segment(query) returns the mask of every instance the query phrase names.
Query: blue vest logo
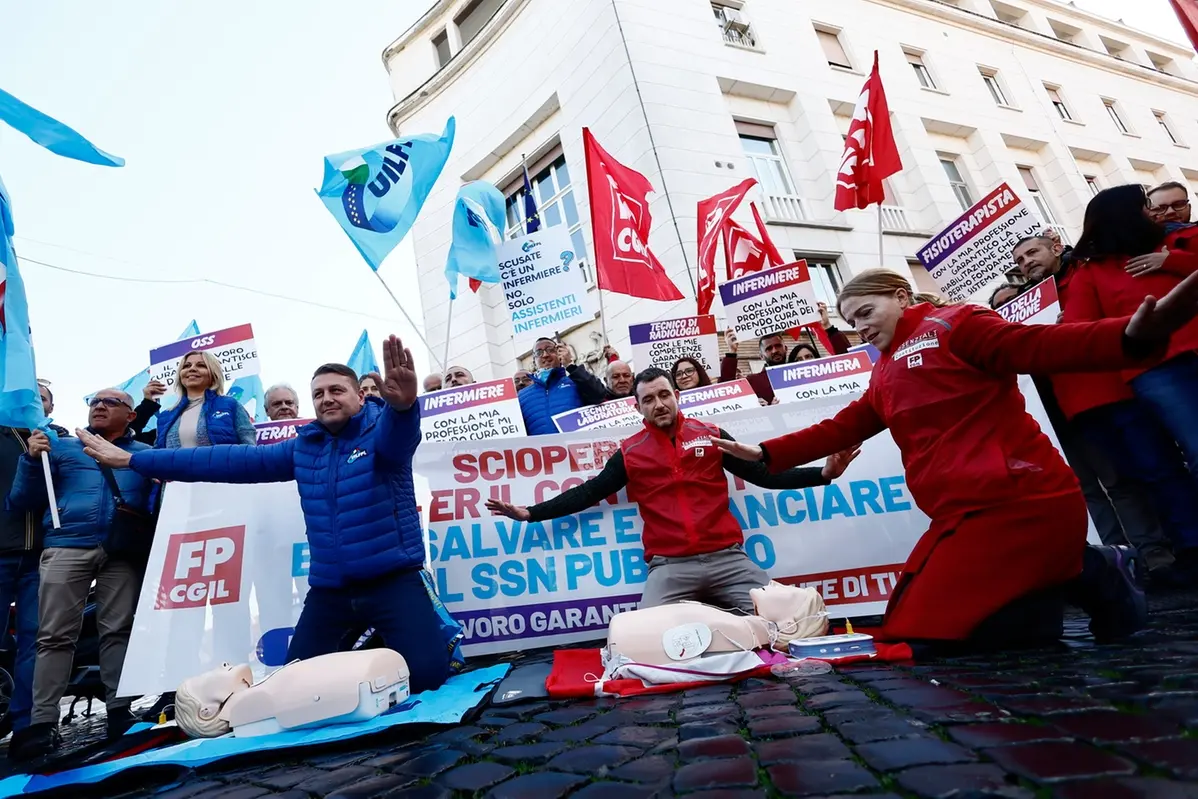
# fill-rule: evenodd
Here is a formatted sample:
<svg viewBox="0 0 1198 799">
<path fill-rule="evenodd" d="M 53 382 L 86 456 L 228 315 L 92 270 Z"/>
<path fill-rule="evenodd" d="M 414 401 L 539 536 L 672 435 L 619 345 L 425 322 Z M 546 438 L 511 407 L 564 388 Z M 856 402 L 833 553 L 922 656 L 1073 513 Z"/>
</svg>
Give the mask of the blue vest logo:
<svg viewBox="0 0 1198 799">
<path fill-rule="evenodd" d="M 362 457 L 368 454 L 365 449 L 355 448 L 348 458 L 347 460 L 347 464 L 351 464 Z"/>
<path fill-rule="evenodd" d="M 217 419 L 225 417 L 230 414 L 226 411 L 218 411 L 213 414 L 213 419 Z"/>
</svg>

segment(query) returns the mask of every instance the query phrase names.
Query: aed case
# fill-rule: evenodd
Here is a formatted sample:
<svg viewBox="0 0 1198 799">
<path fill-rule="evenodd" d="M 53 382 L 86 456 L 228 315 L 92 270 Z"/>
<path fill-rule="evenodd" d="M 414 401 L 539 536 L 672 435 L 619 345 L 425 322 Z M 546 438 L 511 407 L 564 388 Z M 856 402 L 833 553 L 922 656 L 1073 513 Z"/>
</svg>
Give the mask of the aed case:
<svg viewBox="0 0 1198 799">
<path fill-rule="evenodd" d="M 872 636 L 866 634 L 854 633 L 793 640 L 789 645 L 789 654 L 796 658 L 814 658 L 826 660 L 834 660 L 855 657 L 877 655 Z"/>
</svg>

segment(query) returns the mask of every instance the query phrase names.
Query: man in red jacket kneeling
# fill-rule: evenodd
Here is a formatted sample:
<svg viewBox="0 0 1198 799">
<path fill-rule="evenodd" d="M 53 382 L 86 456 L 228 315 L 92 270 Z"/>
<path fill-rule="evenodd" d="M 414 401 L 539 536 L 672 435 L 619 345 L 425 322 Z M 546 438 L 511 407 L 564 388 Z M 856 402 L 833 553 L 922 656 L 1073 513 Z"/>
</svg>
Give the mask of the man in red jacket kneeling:
<svg viewBox="0 0 1198 799">
<path fill-rule="evenodd" d="M 749 590 L 769 583 L 769 576 L 745 554 L 742 531 L 729 509 L 728 472 L 762 488 L 781 490 L 825 485 L 841 475 L 860 452 L 855 446 L 828 457 L 823 468 L 799 467 L 771 475 L 766 465 L 723 455 L 712 445 L 712 438 L 729 438 L 727 432 L 713 424 L 684 416 L 678 409 L 678 393 L 665 370 L 649 368 L 636 375 L 633 391 L 644 420 L 644 429 L 626 439 L 598 475 L 557 497 L 527 508 L 491 499 L 486 502 L 489 510 L 519 521 L 542 521 L 580 512 L 628 486 L 628 498 L 638 503 L 643 522 L 642 543 L 649 572 L 640 604 L 642 608 L 688 600 L 700 600 L 719 607 L 754 612 Z"/>
</svg>

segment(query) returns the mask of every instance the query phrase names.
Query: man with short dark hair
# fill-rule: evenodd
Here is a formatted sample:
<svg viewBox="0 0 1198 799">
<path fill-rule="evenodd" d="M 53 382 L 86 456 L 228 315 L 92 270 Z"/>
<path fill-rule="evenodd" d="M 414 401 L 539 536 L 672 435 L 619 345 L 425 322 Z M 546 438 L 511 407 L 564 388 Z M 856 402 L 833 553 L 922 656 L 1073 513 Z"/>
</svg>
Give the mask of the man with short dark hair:
<svg viewBox="0 0 1198 799">
<path fill-rule="evenodd" d="M 775 404 L 775 394 L 766 371 L 768 367 L 785 364 L 788 352 L 782 332 L 766 334 L 758 340 L 759 354 L 764 364 L 761 371 L 747 375 L 747 379 L 762 404 Z M 738 377 L 738 358 L 737 354 L 738 340 L 734 330 L 730 328 L 724 333 L 729 353 L 722 358 L 720 382 L 735 381 Z"/>
<path fill-rule="evenodd" d="M 630 366 L 624 361 L 616 360 L 608 364 L 606 379 L 609 399 L 616 399 L 629 397 L 633 395 L 634 376 Z"/>
<path fill-rule="evenodd" d="M 443 387 L 446 388 L 470 385 L 476 382 L 470 370 L 458 365 L 453 365 L 447 369 L 444 376 Z"/>
<path fill-rule="evenodd" d="M 1179 228 L 1190 224 L 1192 210 L 1187 187 L 1178 182 L 1170 181 L 1153 188 L 1147 192 L 1149 211 L 1154 221 L 1165 228 L 1166 232 L 1172 233 Z"/>
<path fill-rule="evenodd" d="M 599 404 L 605 400 L 607 391 L 602 382 L 583 367 L 573 363 L 563 365 L 563 356 L 571 358 L 569 347 L 544 336 L 534 343 L 534 357 L 537 370 L 532 376 L 532 385 L 519 391 L 518 397 L 527 432 L 529 436 L 553 434 L 559 432 L 551 417 L 584 406 Z"/>
<path fill-rule="evenodd" d="M 519 369 L 514 373 L 513 380 L 518 393 L 533 385 L 533 381 L 532 374 L 527 370 L 523 369 Z"/>
<path fill-rule="evenodd" d="M 744 551 L 742 530 L 730 511 L 727 472 L 767 489 L 796 489 L 827 484 L 841 475 L 860 451 L 854 448 L 829 457 L 822 469 L 802 467 L 771 476 L 767 466 L 722 455 L 710 440 L 715 437 L 728 438 L 727 432 L 708 422 L 684 416 L 678 408 L 678 393 L 666 371 L 651 367 L 635 376 L 634 391 L 645 428 L 625 440 L 598 475 L 550 500 L 529 507 L 519 506 L 493 499 L 485 503 L 490 510 L 519 521 L 542 521 L 580 512 L 627 487 L 629 499 L 638 503 L 643 522 L 642 543 L 649 572 L 640 604 L 642 608 L 688 600 L 701 600 L 722 608 L 737 608 L 751 614 L 755 611 L 748 591 L 769 583 L 769 577 Z"/>
<path fill-rule="evenodd" d="M 272 421 L 299 418 L 299 401 L 297 392 L 289 384 L 281 383 L 272 386 L 265 392 L 265 402 L 268 418 Z"/>
<path fill-rule="evenodd" d="M 288 650 L 287 660 L 304 659 L 338 650 L 347 632 L 372 627 L 408 662 L 413 693 L 438 687 L 449 677 L 449 654 L 421 574 L 426 552 L 413 487 L 411 460 L 421 437 L 416 375 L 412 355 L 394 335 L 384 342 L 384 371 L 380 397 L 364 397 L 354 370 L 342 364 L 325 364 L 316 370 L 310 385 L 317 421 L 302 427 L 294 438 L 270 446 L 232 445 L 140 452 L 133 457 L 83 433 L 88 454 L 114 468 L 130 468 L 140 474 L 176 481 L 251 483 L 297 481 L 309 541 L 309 591 Z"/>
<path fill-rule="evenodd" d="M 46 417 L 51 417 L 54 409 L 54 397 L 48 383 L 40 380 L 38 382 L 39 391 L 44 413 Z M 48 427 L 61 437 L 69 436 L 68 430 L 62 426 L 51 424 Z"/>
<path fill-rule="evenodd" d="M 119 489 L 122 504 L 142 513 L 148 512 L 150 480 L 130 471 L 112 471 L 107 475 L 84 451 L 84 442 L 75 438 L 50 439 L 40 431 L 31 432 L 28 439 L 28 453 L 21 456 L 5 508 L 10 511 L 41 513 L 45 547 L 40 558 L 37 647 L 33 681 L 33 703 L 29 726 L 9 744 L 14 759 L 30 759 L 52 751 L 58 747 L 59 704 L 69 683 L 87 596 L 94 580 L 100 643 L 99 666 L 106 693 L 107 725 L 110 738 L 121 734 L 134 722 L 128 698 L 116 698 L 144 569 L 137 559 L 109 553 L 110 539 L 117 517 L 117 502 L 110 478 Z M 91 398 L 86 436 L 128 459 L 131 453 L 148 450 L 149 446 L 133 440 L 129 426 L 135 416 L 133 400 L 126 392 L 113 388 L 101 390 Z M 61 526 L 54 529 L 41 459 L 48 458 L 56 494 Z"/>
</svg>

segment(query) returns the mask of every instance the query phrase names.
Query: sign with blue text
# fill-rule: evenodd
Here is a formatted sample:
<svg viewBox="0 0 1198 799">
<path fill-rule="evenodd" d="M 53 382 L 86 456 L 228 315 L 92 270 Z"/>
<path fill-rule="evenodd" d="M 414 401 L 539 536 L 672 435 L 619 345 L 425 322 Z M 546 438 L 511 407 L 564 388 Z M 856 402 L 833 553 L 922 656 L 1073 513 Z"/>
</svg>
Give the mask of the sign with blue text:
<svg viewBox="0 0 1198 799">
<path fill-rule="evenodd" d="M 594 318 L 594 308 L 568 229 L 558 224 L 503 242 L 498 249 L 499 266 L 505 297 L 510 314 L 514 343 L 517 352 L 530 351 L 538 337 L 551 337 L 589 321 Z"/>
</svg>

